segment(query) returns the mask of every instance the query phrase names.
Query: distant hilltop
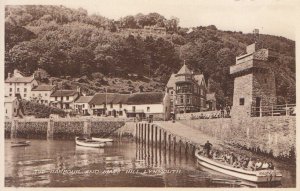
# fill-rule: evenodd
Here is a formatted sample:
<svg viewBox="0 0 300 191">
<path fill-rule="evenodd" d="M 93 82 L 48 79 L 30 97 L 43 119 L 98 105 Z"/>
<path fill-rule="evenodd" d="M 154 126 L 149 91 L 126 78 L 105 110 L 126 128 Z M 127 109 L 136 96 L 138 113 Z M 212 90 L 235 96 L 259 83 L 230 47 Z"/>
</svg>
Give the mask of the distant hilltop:
<svg viewBox="0 0 300 191">
<path fill-rule="evenodd" d="M 113 91 L 138 91 L 140 85 L 151 91 L 158 91 L 163 90 L 170 76 L 181 68 L 184 59 L 189 68 L 196 72 L 202 72 L 207 82 L 208 92 L 215 92 L 218 103 L 231 103 L 233 92 L 233 80 L 229 74 L 229 67 L 235 64 L 235 57 L 244 54 L 246 46 L 258 40 L 263 48 L 272 49 L 278 54 L 278 59 L 272 64 L 271 69 L 275 73 L 276 85 L 276 91 L 278 103 L 295 103 L 296 96 L 295 75 L 295 42 L 286 38 L 263 34 L 258 35 L 258 39 L 250 31 L 246 34 L 236 31 L 220 31 L 215 25 L 190 28 L 180 27 L 180 20 L 174 17 L 168 19 L 157 13 L 130 15 L 115 21 L 99 15 L 88 15 L 85 9 L 72 9 L 62 6 L 5 6 L 5 78 L 16 68 L 29 77 L 38 68 L 44 69 L 53 80 L 64 81 L 66 86 L 77 86 L 97 92 L 107 86 Z"/>
</svg>

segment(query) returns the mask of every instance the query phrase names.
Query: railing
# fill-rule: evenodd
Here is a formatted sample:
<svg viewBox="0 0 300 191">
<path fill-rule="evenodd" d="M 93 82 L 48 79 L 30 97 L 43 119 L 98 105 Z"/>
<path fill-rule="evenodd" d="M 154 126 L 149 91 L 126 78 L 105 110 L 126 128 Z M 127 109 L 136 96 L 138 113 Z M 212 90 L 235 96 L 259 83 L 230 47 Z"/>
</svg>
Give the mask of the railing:
<svg viewBox="0 0 300 191">
<path fill-rule="evenodd" d="M 296 114 L 296 104 L 286 104 L 282 105 L 278 105 L 266 106 L 256 107 L 252 107 L 251 113 L 251 117 L 255 117 L 272 116 L 295 116 Z"/>
</svg>

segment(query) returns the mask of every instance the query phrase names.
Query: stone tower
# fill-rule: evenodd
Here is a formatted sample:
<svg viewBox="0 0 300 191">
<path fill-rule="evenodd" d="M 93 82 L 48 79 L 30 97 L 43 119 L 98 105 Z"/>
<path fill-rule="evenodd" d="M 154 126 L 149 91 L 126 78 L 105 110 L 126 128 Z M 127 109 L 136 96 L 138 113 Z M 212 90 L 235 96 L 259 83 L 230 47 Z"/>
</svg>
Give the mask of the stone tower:
<svg viewBox="0 0 300 191">
<path fill-rule="evenodd" d="M 255 116 L 259 116 L 267 113 L 263 111 L 269 110 L 276 102 L 276 98 L 275 79 L 274 74 L 269 67 L 276 58 L 273 52 L 269 50 L 265 49 L 258 49 L 258 45 L 259 44 L 255 43 L 247 46 L 246 54 L 236 57 L 236 64 L 230 67 L 230 73 L 234 78 L 234 87 L 233 104 L 231 114 L 232 118 L 237 118 Z"/>
</svg>

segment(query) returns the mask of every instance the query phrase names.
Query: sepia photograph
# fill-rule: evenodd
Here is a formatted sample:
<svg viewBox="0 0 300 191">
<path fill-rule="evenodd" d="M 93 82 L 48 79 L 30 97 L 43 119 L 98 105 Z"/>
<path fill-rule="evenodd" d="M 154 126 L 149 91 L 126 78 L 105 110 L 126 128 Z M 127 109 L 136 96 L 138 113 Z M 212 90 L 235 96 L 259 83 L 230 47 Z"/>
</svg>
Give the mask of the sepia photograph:
<svg viewBox="0 0 300 191">
<path fill-rule="evenodd" d="M 3 1 L 3 57 L 1 78 L 3 83 L 2 91 L 3 105 L 1 123 L 3 137 L 1 157 L 3 161 L 3 175 L 4 189 L 19 188 L 86 188 L 169 188 L 296 188 L 297 145 L 296 140 L 296 63 L 297 1 L 293 0 L 211 0 L 170 0 L 164 1 L 152 0 L 122 0 L 24 1 Z"/>
</svg>

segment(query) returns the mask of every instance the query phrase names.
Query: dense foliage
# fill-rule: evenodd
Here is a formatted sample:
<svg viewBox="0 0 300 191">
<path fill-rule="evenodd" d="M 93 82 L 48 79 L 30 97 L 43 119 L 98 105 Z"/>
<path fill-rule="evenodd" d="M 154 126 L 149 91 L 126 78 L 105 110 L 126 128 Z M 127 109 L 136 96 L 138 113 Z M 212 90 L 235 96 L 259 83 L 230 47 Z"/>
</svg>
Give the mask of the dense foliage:
<svg viewBox="0 0 300 191">
<path fill-rule="evenodd" d="M 172 72 L 177 72 L 181 65 L 183 60 L 194 70 L 204 74 L 210 90 L 217 93 L 218 102 L 231 102 L 233 91 L 233 80 L 229 74 L 229 66 L 235 64 L 235 57 L 243 53 L 247 45 L 253 43 L 253 35 L 240 32 L 222 31 L 213 26 L 194 28 L 192 32 L 178 26 L 179 20 L 174 17 L 168 20 L 160 14 L 152 13 L 147 15 L 139 14 L 122 18 L 116 21 L 97 15 L 88 15 L 86 10 L 80 9 L 71 9 L 61 6 L 6 6 L 5 11 L 6 21 L 5 34 L 5 70 L 6 74 L 16 68 L 29 75 L 38 68 L 42 68 L 54 77 L 69 76 L 73 78 L 80 78 L 85 75 L 88 79 L 92 78 L 93 73 L 99 73 L 106 77 L 123 79 L 131 75 L 155 79 L 162 82 L 161 90 Z M 271 48 L 279 53 L 278 59 L 272 64 L 275 74 L 278 99 L 280 103 L 288 102 L 295 103 L 295 42 L 286 38 L 267 35 L 260 35 L 260 41 L 264 48 Z M 123 28 L 129 28 L 138 30 L 151 25 L 167 28 L 167 35 L 131 35 Z"/>
</svg>

